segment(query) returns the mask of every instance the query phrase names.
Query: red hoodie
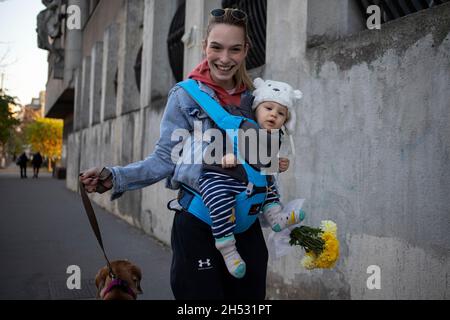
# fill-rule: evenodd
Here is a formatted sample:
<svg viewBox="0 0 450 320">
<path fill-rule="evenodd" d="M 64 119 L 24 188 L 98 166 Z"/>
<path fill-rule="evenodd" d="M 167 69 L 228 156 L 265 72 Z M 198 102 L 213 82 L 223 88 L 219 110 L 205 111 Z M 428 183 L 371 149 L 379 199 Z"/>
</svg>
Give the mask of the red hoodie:
<svg viewBox="0 0 450 320">
<path fill-rule="evenodd" d="M 218 98 L 221 105 L 229 105 L 240 106 L 240 101 L 241 93 L 245 91 L 246 89 L 245 85 L 243 84 L 231 95 L 223 88 L 215 83 L 211 78 L 209 66 L 207 60 L 205 59 L 198 65 L 195 68 L 187 77 L 201 82 L 205 84 L 209 87 L 214 90 Z"/>
</svg>

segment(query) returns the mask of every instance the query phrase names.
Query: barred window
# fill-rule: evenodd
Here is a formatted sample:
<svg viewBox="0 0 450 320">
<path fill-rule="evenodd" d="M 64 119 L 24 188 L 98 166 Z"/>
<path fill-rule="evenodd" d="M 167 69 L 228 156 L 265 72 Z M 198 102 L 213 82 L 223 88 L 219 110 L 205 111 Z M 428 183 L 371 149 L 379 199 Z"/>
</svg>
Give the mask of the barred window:
<svg viewBox="0 0 450 320">
<path fill-rule="evenodd" d="M 267 12 L 267 0 L 258 1 L 244 0 L 222 0 L 222 8 L 236 8 L 242 10 L 248 14 L 248 30 L 249 36 L 252 46 L 248 54 L 246 61 L 246 65 L 248 70 L 264 65 L 265 63 L 266 28 Z"/>
<path fill-rule="evenodd" d="M 372 5 L 376 5 L 380 7 L 381 11 L 381 24 L 410 14 L 442 4 L 450 1 L 450 0 L 356 0 L 361 10 L 364 17 L 367 17 L 367 8 Z"/>
<path fill-rule="evenodd" d="M 169 60 L 170 65 L 173 75 L 177 82 L 182 81 L 183 79 L 183 69 L 184 49 L 184 45 L 182 41 L 182 37 L 185 32 L 185 2 L 183 2 L 176 11 L 171 23 L 169 30 L 169 34 L 167 40 Z"/>
</svg>

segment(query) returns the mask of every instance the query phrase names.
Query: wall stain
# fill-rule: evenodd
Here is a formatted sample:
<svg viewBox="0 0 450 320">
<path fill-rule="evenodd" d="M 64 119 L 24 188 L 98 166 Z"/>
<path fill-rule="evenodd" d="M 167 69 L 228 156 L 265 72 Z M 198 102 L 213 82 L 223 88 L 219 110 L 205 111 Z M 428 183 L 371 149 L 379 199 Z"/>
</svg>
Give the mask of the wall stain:
<svg viewBox="0 0 450 320">
<path fill-rule="evenodd" d="M 307 274 L 296 274 L 293 283 L 286 283 L 281 276 L 272 272 L 268 272 L 267 298 L 270 299 L 297 300 L 339 300 L 350 299 L 350 286 L 345 279 L 344 274 L 336 269 L 331 270 L 323 270 L 323 272 L 314 276 Z M 311 273 L 315 271 L 307 271 Z"/>
<path fill-rule="evenodd" d="M 315 70 L 316 75 L 319 75 L 321 69 L 324 64 L 330 61 L 334 62 L 341 71 L 350 70 L 353 66 L 365 63 L 370 64 L 381 57 L 389 50 L 394 50 L 398 56 L 403 56 L 404 52 L 420 40 L 430 34 L 433 36 L 433 42 L 432 47 L 436 49 L 441 45 L 443 41 L 449 37 L 450 23 L 450 4 L 445 4 L 429 9 L 391 21 L 382 25 L 380 30 L 365 30 L 351 36 L 333 41 L 325 42 L 326 38 L 320 39 L 323 43 L 315 47 L 308 48 L 305 55 L 311 64 L 311 70 Z"/>
</svg>

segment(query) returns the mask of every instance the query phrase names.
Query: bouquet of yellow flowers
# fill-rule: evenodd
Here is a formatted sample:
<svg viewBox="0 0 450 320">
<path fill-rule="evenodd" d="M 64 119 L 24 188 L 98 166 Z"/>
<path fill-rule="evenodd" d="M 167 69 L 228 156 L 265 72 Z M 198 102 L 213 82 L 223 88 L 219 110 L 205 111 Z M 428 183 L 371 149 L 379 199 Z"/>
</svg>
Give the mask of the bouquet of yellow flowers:
<svg viewBox="0 0 450 320">
<path fill-rule="evenodd" d="M 339 242 L 337 238 L 337 224 L 330 220 L 323 220 L 319 229 L 305 226 L 296 227 L 291 231 L 289 245 L 298 245 L 305 249 L 306 253 L 301 263 L 306 269 L 325 268 L 333 268 L 339 256 Z"/>
</svg>

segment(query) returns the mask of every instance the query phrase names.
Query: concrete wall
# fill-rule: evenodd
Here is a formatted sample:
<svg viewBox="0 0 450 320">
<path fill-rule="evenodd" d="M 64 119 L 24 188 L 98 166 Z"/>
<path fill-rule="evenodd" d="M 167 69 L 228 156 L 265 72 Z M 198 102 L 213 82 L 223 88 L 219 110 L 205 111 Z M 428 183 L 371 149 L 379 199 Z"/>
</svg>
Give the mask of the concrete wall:
<svg viewBox="0 0 450 320">
<path fill-rule="evenodd" d="M 292 80 L 303 90 L 304 98 L 299 108 L 295 141 L 297 156 L 291 164 L 290 174 L 282 175 L 282 193 L 285 200 L 301 197 L 306 198 L 307 225 L 318 225 L 322 219 L 332 219 L 338 223 L 341 246 L 341 258 L 336 268 L 330 271 L 305 271 L 298 265 L 302 254 L 298 249 L 294 255 L 270 261 L 269 294 L 270 298 L 305 299 L 448 299 L 450 294 L 448 284 L 450 269 L 450 203 L 448 195 L 450 191 L 450 72 L 450 5 L 448 4 L 385 24 L 380 31 L 367 30 L 337 41 L 329 41 L 307 49 L 298 48 L 295 36 L 301 40 L 308 31 L 300 29 L 295 35 L 275 38 L 268 37 L 266 78 Z M 305 1 L 286 1 L 284 9 L 277 8 L 277 1 L 269 1 L 268 12 L 270 34 L 284 34 L 304 23 L 303 16 L 279 18 L 310 3 Z M 381 290 L 369 290 L 365 284 L 369 276 L 367 269 L 371 264 L 381 267 Z M 327 39 L 326 31 L 321 38 Z M 314 14 L 309 7 L 308 14 Z M 291 70 L 289 75 L 283 70 Z"/>
<path fill-rule="evenodd" d="M 316 46 L 329 41 L 345 37 L 360 31 L 365 27 L 365 23 L 357 5 L 357 1 L 351 0 L 322 0 L 320 1 L 308 1 L 307 18 L 305 21 L 307 22 L 308 47 Z"/>
<path fill-rule="evenodd" d="M 202 46 L 202 42 L 206 33 L 206 29 L 209 18 L 209 13 L 212 9 L 221 7 L 221 1 L 217 0 L 186 0 L 186 17 L 190 17 L 185 20 L 184 58 L 183 73 L 185 78 L 198 64 L 203 59 Z"/>
<path fill-rule="evenodd" d="M 169 64 L 167 48 L 167 37 L 172 19 L 166 17 L 173 17 L 177 9 L 177 1 L 168 1 L 146 0 L 145 5 L 143 37 L 143 52 L 141 86 L 141 107 L 144 123 L 142 139 L 142 160 L 153 151 L 159 136 L 159 126 L 165 107 L 168 92 L 175 83 Z M 139 222 L 144 231 L 155 236 L 166 244 L 170 245 L 170 234 L 172 223 L 173 213 L 165 209 L 168 201 L 176 197 L 176 193 L 165 188 L 164 181 L 143 189 Z"/>
<path fill-rule="evenodd" d="M 126 0 L 108 0 L 110 1 L 101 0 L 87 20 L 83 30 L 83 56 L 90 55 L 92 48 L 96 42 L 103 40 L 105 29 L 113 23 L 118 20 L 118 14 L 124 10 Z M 89 10 L 89 5 L 86 4 L 86 0 L 83 1 L 86 8 L 85 10 Z"/>
<path fill-rule="evenodd" d="M 115 1 L 115 12 L 106 6 L 107 1 L 101 1 L 90 20 L 101 15 L 104 10 L 107 18 L 102 19 L 103 23 L 91 21 L 96 28 L 85 28 L 89 34 L 84 41 L 85 61 L 77 71 L 75 101 L 76 117 L 76 131 L 69 136 L 68 170 L 67 187 L 72 190 L 77 190 L 77 173 L 92 166 L 109 165 L 122 165 L 141 160 L 151 153 L 159 136 L 159 126 L 169 90 L 175 83 L 171 73 L 168 59 L 166 39 L 169 30 L 171 19 L 177 8 L 177 1 L 133 0 L 129 1 Z M 172 221 L 172 213 L 160 209 L 166 207 L 167 201 L 176 196 L 176 192 L 169 192 L 162 182 L 148 188 L 125 193 L 121 198 L 111 202 L 108 194 L 91 196 L 95 202 L 132 224 L 155 236 L 168 244 L 170 240 L 170 232 Z M 138 50 L 143 46 L 140 93 L 136 85 L 134 66 Z M 117 73 L 117 93 L 113 88 Z M 103 30 L 103 34 L 97 30 Z"/>
<path fill-rule="evenodd" d="M 118 32 L 119 28 L 117 23 L 112 23 L 105 31 L 104 35 L 103 46 L 102 74 L 101 79 L 102 86 L 101 91 L 100 117 L 100 121 L 115 118 L 117 112 L 116 91 L 114 83 L 115 78 L 118 67 Z"/>
</svg>

